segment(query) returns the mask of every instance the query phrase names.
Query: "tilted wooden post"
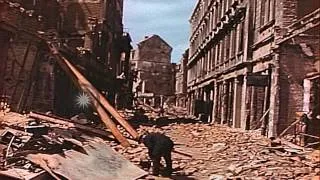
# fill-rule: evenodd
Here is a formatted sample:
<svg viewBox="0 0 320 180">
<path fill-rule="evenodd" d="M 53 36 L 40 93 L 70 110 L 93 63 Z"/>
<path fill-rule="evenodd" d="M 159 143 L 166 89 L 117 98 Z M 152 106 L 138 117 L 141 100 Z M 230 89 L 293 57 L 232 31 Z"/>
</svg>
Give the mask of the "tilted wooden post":
<svg viewBox="0 0 320 180">
<path fill-rule="evenodd" d="M 89 81 L 87 81 L 85 77 L 81 75 L 81 74 L 77 69 L 73 67 L 73 65 L 68 62 L 69 61 L 60 55 L 60 54 L 55 47 L 51 45 L 51 47 L 49 44 L 49 47 L 54 55 L 55 55 L 57 61 L 60 66 L 67 74 L 78 87 L 79 87 L 86 93 L 90 96 L 92 101 L 93 101 L 93 105 L 97 112 L 99 116 L 104 123 L 110 130 L 115 137 L 121 144 L 122 146 L 127 147 L 131 145 L 128 141 L 121 133 L 114 122 L 112 121 L 110 117 L 100 105 L 99 101 L 96 98 L 89 90 L 90 89 L 95 89 Z"/>
<path fill-rule="evenodd" d="M 64 59 L 64 63 L 68 66 L 74 75 L 79 79 L 81 79 L 81 83 L 83 83 L 84 84 L 87 91 L 100 103 L 119 123 L 121 125 L 125 128 L 134 139 L 137 139 L 139 135 L 138 134 L 136 131 L 116 110 L 98 90 L 93 86 L 91 84 L 72 64 L 64 58 L 62 57 Z"/>
</svg>

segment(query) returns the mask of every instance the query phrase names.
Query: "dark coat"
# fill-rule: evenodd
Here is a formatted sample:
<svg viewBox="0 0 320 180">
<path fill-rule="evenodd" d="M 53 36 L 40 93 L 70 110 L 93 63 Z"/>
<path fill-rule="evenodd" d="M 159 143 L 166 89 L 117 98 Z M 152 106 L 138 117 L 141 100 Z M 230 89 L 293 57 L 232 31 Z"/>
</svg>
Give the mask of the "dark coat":
<svg viewBox="0 0 320 180">
<path fill-rule="evenodd" d="M 142 141 L 144 144 L 148 149 L 148 151 L 150 158 L 152 158 L 164 156 L 170 153 L 173 149 L 174 144 L 172 140 L 168 137 L 163 134 L 159 133 L 150 133 L 145 136 Z"/>
</svg>

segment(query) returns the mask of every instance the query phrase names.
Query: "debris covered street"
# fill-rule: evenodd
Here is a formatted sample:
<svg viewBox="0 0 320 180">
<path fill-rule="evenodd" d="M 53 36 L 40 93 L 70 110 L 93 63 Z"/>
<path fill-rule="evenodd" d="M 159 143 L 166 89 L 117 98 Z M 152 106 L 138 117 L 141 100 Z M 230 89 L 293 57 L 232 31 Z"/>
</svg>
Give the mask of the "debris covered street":
<svg viewBox="0 0 320 180">
<path fill-rule="evenodd" d="M 157 126 L 156 123 L 148 125 L 143 125 L 138 128 L 142 131 L 147 131 L 151 132 L 155 131 L 164 133 L 173 139 L 175 143 L 175 149 L 182 152 L 192 155 L 192 158 L 173 153 L 173 161 L 175 171 L 172 179 L 216 179 L 274 179 L 315 179 L 319 178 L 320 168 L 319 150 L 315 151 L 312 149 L 305 149 L 283 140 L 280 146 L 280 140 L 274 142 L 254 131 L 248 132 L 219 125 L 212 125 L 200 123 L 196 121 L 190 121 L 186 123 L 182 120 L 178 121 L 170 120 Z M 144 161 L 146 150 L 142 145 L 138 147 L 125 150 L 120 148 L 119 152 L 123 153 L 126 157 L 136 164 L 141 166 L 141 161 Z"/>
<path fill-rule="evenodd" d="M 310 0 L 177 0 L 173 1 L 127 0 L 0 0 L 0 180 L 194 180 L 320 180 L 320 1 Z"/>
<path fill-rule="evenodd" d="M 80 154 L 90 152 L 87 146 L 105 149 L 108 145 L 116 152 L 124 156 L 120 162 L 126 163 L 127 169 L 110 168 L 123 173 L 119 176 L 113 176 L 113 179 L 122 179 L 125 173 L 128 177 L 138 177 L 138 179 L 240 179 L 307 179 L 318 180 L 320 172 L 320 152 L 311 148 L 303 148 L 283 139 L 272 140 L 260 135 L 258 131 L 246 131 L 225 126 L 202 123 L 198 120 L 181 118 L 170 116 L 160 117 L 142 122 L 136 121 L 132 117 L 126 116 L 137 129 L 139 133 L 150 132 L 159 132 L 171 137 L 175 144 L 175 152 L 173 152 L 173 175 L 169 178 L 146 175 L 152 165 L 148 159 L 146 147 L 132 140 L 131 147 L 124 147 L 115 141 L 111 134 L 103 130 L 99 125 L 93 126 L 88 124 L 87 120 L 76 119 L 72 120 L 49 118 L 50 116 L 33 113 L 25 115 L 9 112 L 7 111 L 0 116 L 2 129 L 1 134 L 2 162 L 0 174 L 9 177 L 15 177 L 18 173 L 22 177 L 53 177 L 60 178 L 55 175 L 72 179 L 82 176 L 98 177 L 87 173 L 88 167 L 84 169 L 79 160 L 90 162 L 89 158 L 102 158 L 101 154 L 96 157 L 94 153 L 89 156 Z M 61 153 L 69 156 L 80 172 L 75 174 L 70 171 L 63 169 L 71 165 L 68 160 L 56 156 Z M 41 117 L 38 125 L 29 125 L 36 119 L 29 116 Z M 98 172 L 103 170 L 91 165 L 92 171 Z M 100 151 L 105 155 L 110 154 L 110 150 Z M 116 162 L 109 162 L 111 168 Z M 22 132 L 23 129 L 30 132 Z M 123 159 L 129 159 L 130 163 Z M 150 115 L 155 113 L 144 113 Z M 145 171 L 140 171 L 138 167 Z"/>
</svg>

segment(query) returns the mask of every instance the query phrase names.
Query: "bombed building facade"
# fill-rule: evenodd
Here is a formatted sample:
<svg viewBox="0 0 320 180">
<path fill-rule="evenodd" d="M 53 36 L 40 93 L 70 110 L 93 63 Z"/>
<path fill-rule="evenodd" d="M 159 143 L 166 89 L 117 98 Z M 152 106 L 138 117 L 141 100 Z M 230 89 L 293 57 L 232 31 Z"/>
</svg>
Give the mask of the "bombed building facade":
<svg viewBox="0 0 320 180">
<path fill-rule="evenodd" d="M 188 89 L 189 109 L 190 113 L 197 116 L 204 113 L 210 122 L 225 124 L 237 128 L 248 129 L 262 129 L 262 133 L 271 137 L 279 134 L 296 119 L 296 112 L 312 113 L 313 123 L 318 123 L 315 117 L 319 115 L 319 94 L 319 78 L 319 2 L 308 0 L 257 0 L 253 1 L 241 0 L 228 0 L 224 1 L 214 0 L 199 0 L 190 18 L 191 30 L 188 66 Z M 313 133 L 320 132 L 316 128 Z"/>
<path fill-rule="evenodd" d="M 36 98 L 28 93 L 31 92 L 35 92 L 37 87 L 39 87 L 45 82 L 39 79 L 35 80 L 38 73 L 43 74 L 46 67 L 40 68 L 44 62 L 39 60 L 42 52 L 41 43 L 41 39 L 35 34 L 39 31 L 47 27 L 47 24 L 43 20 L 43 16 L 37 12 L 36 14 L 33 9 L 29 9 L 29 3 L 25 2 L 26 3 L 11 1 L 0 1 L 0 48 L 1 46 L 0 55 L 0 96 L 1 100 L 8 101 L 13 109 L 19 111 L 23 110 L 25 106 L 29 106 L 36 102 Z M 52 96 L 43 99 L 43 104 L 48 104 L 48 108 L 52 102 Z M 45 92 L 40 92 L 37 97 L 43 96 Z M 51 84 L 47 84 L 49 89 Z M 49 72 L 52 69 L 48 67 Z"/>
<path fill-rule="evenodd" d="M 137 48 L 131 52 L 131 64 L 132 68 L 136 73 L 136 80 L 133 86 L 133 91 L 138 99 L 143 99 L 145 103 L 147 103 L 151 105 L 158 106 L 169 98 L 173 98 L 174 94 L 174 70 L 175 66 L 171 62 L 171 57 L 172 47 L 159 36 L 157 35 L 153 35 L 149 37 L 146 36 L 144 40 L 140 41 L 137 45 Z"/>
<path fill-rule="evenodd" d="M 108 1 L 97 0 L 93 1 L 56 1 L 52 0 L 43 1 L 25 0 L 23 1 L 0 1 L 1 14 L 0 19 L 1 52 L 0 71 L 0 96 L 7 101 L 15 111 L 29 110 L 52 111 L 62 115 L 68 115 L 76 110 L 75 99 L 79 92 L 70 79 L 57 65 L 47 46 L 48 41 L 56 44 L 60 52 L 64 54 L 99 90 L 103 91 L 110 101 L 122 107 L 128 105 L 126 97 L 131 93 L 131 87 L 129 69 L 129 57 L 131 49 L 131 39 L 129 34 L 123 31 L 123 1 L 116 0 Z"/>
</svg>

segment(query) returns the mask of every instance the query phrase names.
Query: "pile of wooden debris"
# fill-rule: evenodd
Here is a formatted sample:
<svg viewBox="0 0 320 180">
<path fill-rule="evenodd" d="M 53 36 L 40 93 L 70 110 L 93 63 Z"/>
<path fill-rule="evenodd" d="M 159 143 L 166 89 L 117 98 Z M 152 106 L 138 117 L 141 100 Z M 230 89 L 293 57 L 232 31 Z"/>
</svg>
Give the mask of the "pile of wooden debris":
<svg viewBox="0 0 320 180">
<path fill-rule="evenodd" d="M 1 121 L 0 136 L 0 149 L 2 153 L 0 156 L 0 179 L 120 179 L 136 179 L 145 175 L 147 173 L 134 165 L 112 149 L 109 145 L 114 139 L 111 133 L 103 129 L 99 129 L 98 127 L 69 120 L 45 114 L 35 113 L 24 115 L 10 112 L 0 117 Z"/>
</svg>

